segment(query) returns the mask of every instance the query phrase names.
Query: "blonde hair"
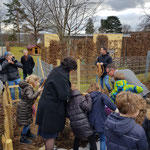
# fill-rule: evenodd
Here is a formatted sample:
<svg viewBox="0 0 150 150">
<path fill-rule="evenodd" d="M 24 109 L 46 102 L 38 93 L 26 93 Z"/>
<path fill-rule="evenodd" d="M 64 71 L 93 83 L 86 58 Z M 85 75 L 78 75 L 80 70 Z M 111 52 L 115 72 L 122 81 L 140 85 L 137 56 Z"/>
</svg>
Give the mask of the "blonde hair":
<svg viewBox="0 0 150 150">
<path fill-rule="evenodd" d="M 124 91 L 120 93 L 116 96 L 116 100 L 115 103 L 118 109 L 121 114 L 135 114 L 139 109 L 140 111 L 140 102 L 143 98 L 139 95 L 131 92 L 128 92 Z"/>
<path fill-rule="evenodd" d="M 31 75 L 26 78 L 26 82 L 30 84 L 34 87 L 35 86 L 35 82 L 39 80 L 39 77 L 33 74 Z"/>
<path fill-rule="evenodd" d="M 114 74 L 114 79 L 115 81 L 120 80 L 125 80 L 125 77 L 123 73 L 120 73 L 118 72 Z"/>
<path fill-rule="evenodd" d="M 96 83 L 91 83 L 87 91 L 89 93 L 96 91 L 98 91 L 102 92 L 102 90 L 100 86 Z"/>
</svg>

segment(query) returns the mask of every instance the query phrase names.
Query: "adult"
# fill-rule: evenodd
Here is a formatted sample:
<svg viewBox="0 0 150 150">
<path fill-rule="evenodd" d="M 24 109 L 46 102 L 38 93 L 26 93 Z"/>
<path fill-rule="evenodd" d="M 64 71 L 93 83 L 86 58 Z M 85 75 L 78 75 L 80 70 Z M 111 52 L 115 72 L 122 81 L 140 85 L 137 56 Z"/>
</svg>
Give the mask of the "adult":
<svg viewBox="0 0 150 150">
<path fill-rule="evenodd" d="M 19 73 L 18 68 L 23 68 L 23 65 L 15 59 L 15 57 L 10 53 L 8 53 L 5 57 L 5 59 L 7 60 L 3 61 L 2 65 L 2 69 L 5 70 L 6 70 L 8 81 L 8 85 L 10 86 L 16 84 L 14 85 L 19 85 L 20 80 L 21 81 Z M 12 100 L 15 100 L 15 92 L 14 88 L 10 88 Z M 19 92 L 19 98 L 21 98 L 21 90 L 22 89 L 18 88 Z"/>
<path fill-rule="evenodd" d="M 39 125 L 39 135 L 43 137 L 45 140 L 45 144 L 46 150 L 53 150 L 55 139 L 58 135 L 59 132 L 63 130 L 65 124 L 66 112 L 65 110 L 67 101 L 69 98 L 71 90 L 71 84 L 69 78 L 69 74 L 73 71 L 77 69 L 77 65 L 76 61 L 72 58 L 71 57 L 67 57 L 62 61 L 60 66 L 52 70 L 47 79 L 45 83 L 43 92 L 39 101 L 38 106 L 36 120 L 36 124 Z"/>
<path fill-rule="evenodd" d="M 23 65 L 23 75 L 24 81 L 25 79 L 27 76 L 27 75 L 31 75 L 33 73 L 33 69 L 35 65 L 35 63 L 32 57 L 32 56 L 29 55 L 27 50 L 23 50 L 24 57 L 23 55 L 21 58 L 21 62 Z"/>
<path fill-rule="evenodd" d="M 111 88 L 109 84 L 109 76 L 107 74 L 106 69 L 107 65 L 112 63 L 112 58 L 109 54 L 109 52 L 107 52 L 107 49 L 103 47 L 100 49 L 100 51 L 101 55 L 97 58 L 97 60 L 95 64 L 98 65 L 99 64 L 104 67 L 104 72 L 102 76 L 101 75 L 100 80 L 101 88 L 104 89 L 103 81 L 104 81 L 107 88 L 110 93 L 111 89 Z"/>
<path fill-rule="evenodd" d="M 146 98 L 146 97 L 150 92 L 146 86 L 140 82 L 140 81 L 136 76 L 133 71 L 132 71 L 129 69 L 124 69 L 118 70 L 114 63 L 113 63 L 111 64 L 110 64 L 107 66 L 106 71 L 109 76 L 114 77 L 114 75 L 118 72 L 123 73 L 125 77 L 125 81 L 126 79 L 130 85 L 131 84 L 137 86 L 142 86 L 143 88 L 143 92 L 139 94 L 142 96 L 145 98 Z M 114 84 L 114 79 L 112 79 L 112 84 Z"/>
</svg>

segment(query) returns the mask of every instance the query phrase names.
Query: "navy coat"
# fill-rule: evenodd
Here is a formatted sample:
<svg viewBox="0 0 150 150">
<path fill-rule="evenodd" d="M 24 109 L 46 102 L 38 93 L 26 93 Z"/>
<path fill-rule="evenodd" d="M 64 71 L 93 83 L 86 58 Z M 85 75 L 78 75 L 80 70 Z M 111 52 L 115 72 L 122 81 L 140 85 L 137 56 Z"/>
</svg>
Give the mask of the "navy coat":
<svg viewBox="0 0 150 150">
<path fill-rule="evenodd" d="M 102 92 L 95 91 L 95 92 L 90 93 L 90 95 L 92 99 L 92 109 L 89 113 L 88 115 L 90 123 L 93 128 L 95 132 L 99 133 L 103 133 L 104 131 L 104 124 L 107 117 L 106 114 L 105 109 L 105 105 L 109 107 L 110 109 L 115 110 L 116 108 L 115 104 L 113 104 L 109 98 L 104 94 L 100 93 Z"/>
<path fill-rule="evenodd" d="M 146 137 L 144 129 L 140 126 L 141 125 L 136 124 L 135 120 L 133 118 L 123 117 L 116 113 L 113 113 L 109 115 L 105 123 L 105 133 L 107 146 L 107 150 L 148 150 L 148 146 Z"/>
<path fill-rule="evenodd" d="M 104 67 L 104 72 L 102 76 L 108 75 L 107 74 L 106 69 L 107 65 L 111 64 L 112 62 L 112 58 L 109 54 L 108 52 L 106 55 L 100 55 L 97 59 L 96 63 L 95 64 L 99 63 L 97 62 L 102 62 Z"/>
</svg>

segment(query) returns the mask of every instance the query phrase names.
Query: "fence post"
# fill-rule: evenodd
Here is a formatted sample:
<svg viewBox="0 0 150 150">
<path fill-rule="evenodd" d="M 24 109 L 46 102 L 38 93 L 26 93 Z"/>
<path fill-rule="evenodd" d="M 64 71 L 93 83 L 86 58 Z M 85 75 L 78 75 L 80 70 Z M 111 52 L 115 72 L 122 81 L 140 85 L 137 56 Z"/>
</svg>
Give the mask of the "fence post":
<svg viewBox="0 0 150 150">
<path fill-rule="evenodd" d="M 146 79 L 147 78 L 149 67 L 149 63 L 150 55 L 150 51 L 148 51 L 147 56 L 146 66 L 145 75 Z"/>
<path fill-rule="evenodd" d="M 60 64 L 60 59 L 57 59 L 57 66 L 61 65 Z"/>
<path fill-rule="evenodd" d="M 80 59 L 78 59 L 77 62 L 77 86 L 80 91 Z"/>
<path fill-rule="evenodd" d="M 43 79 L 45 77 L 44 74 L 44 73 L 42 65 L 40 58 L 39 61 L 40 69 L 41 71 Z"/>
</svg>

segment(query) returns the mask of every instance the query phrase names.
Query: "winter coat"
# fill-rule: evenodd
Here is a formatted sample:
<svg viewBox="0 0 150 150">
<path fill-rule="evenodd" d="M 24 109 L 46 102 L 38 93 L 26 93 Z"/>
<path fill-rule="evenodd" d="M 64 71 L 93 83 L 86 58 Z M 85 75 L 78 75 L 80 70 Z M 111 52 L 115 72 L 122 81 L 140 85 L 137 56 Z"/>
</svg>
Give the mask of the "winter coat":
<svg viewBox="0 0 150 150">
<path fill-rule="evenodd" d="M 38 104 L 38 107 L 36 119 L 36 124 L 40 126 L 40 129 L 44 132 L 48 134 L 53 134 L 58 133 L 58 132 L 63 130 L 65 124 L 66 112 L 66 104 L 69 99 L 71 88 L 71 84 L 69 80 L 69 73 L 66 69 L 65 71 L 62 66 L 59 66 L 52 70 L 47 79 L 44 85 L 44 89 Z"/>
<path fill-rule="evenodd" d="M 140 81 L 136 76 L 133 71 L 132 71 L 128 69 L 124 69 L 122 70 L 118 70 L 114 73 L 120 72 L 118 73 L 123 73 L 125 77 L 125 81 L 126 79 L 129 85 L 130 84 L 135 86 L 139 86 L 143 87 L 143 92 L 139 94 L 144 97 L 145 96 L 149 93 L 150 93 L 150 92 L 145 85 L 140 82 Z M 113 83 L 116 81 L 112 80 L 112 84 Z"/>
<path fill-rule="evenodd" d="M 0 58 L 0 79 L 4 84 L 7 80 L 7 74 L 6 69 L 2 69 L 2 64 L 5 60 L 5 59 L 2 55 Z"/>
<path fill-rule="evenodd" d="M 106 95 L 101 93 L 101 92 L 96 91 L 91 93 L 90 94 L 90 95 L 92 99 L 92 109 L 88 114 L 90 123 L 93 128 L 95 132 L 99 133 L 103 133 L 104 131 L 104 123 L 106 119 L 107 118 L 105 109 L 105 105 L 109 107 L 110 109 L 115 110 L 116 110 L 116 107 Z"/>
<path fill-rule="evenodd" d="M 136 124 L 135 120 L 133 118 L 123 117 L 116 113 L 113 113 L 109 115 L 105 123 L 105 134 L 106 138 L 107 150 L 148 150 L 148 146 L 146 137 L 144 129 L 140 126 L 141 125 Z"/>
<path fill-rule="evenodd" d="M 148 118 L 146 117 L 143 123 L 143 127 L 145 131 L 148 143 L 148 150 L 150 150 L 150 118 Z"/>
<path fill-rule="evenodd" d="M 29 85 L 26 81 L 20 81 L 19 85 L 21 89 L 21 99 L 19 103 L 18 102 L 17 115 L 17 123 L 20 125 L 28 125 L 32 123 L 33 122 L 32 113 L 32 106 L 34 103 L 37 97 L 39 96 L 40 92 L 36 91 L 38 92 L 34 92 L 33 87 Z"/>
<path fill-rule="evenodd" d="M 20 76 L 19 73 L 18 68 L 23 68 L 23 65 L 19 62 L 16 60 L 15 59 L 14 64 L 9 63 L 6 59 L 2 64 L 2 69 L 6 70 L 4 69 L 6 69 L 8 80 L 8 81 L 12 81 L 17 79 L 21 77 Z"/>
<path fill-rule="evenodd" d="M 89 123 L 87 116 L 87 111 L 90 111 L 92 107 L 92 101 L 90 95 L 88 94 L 84 96 L 81 95 L 80 91 L 76 90 L 73 90 L 71 96 L 71 97 L 68 104 L 67 105 L 67 114 L 70 120 L 71 127 L 73 132 L 75 136 L 76 137 L 82 139 L 86 138 L 93 134 L 93 131 L 90 126 Z"/>
<path fill-rule="evenodd" d="M 115 82 L 113 91 L 111 93 L 111 97 L 110 98 L 113 103 L 115 103 L 116 98 L 117 94 L 118 94 L 123 91 L 130 91 L 134 93 L 139 93 L 143 92 L 143 88 L 139 86 L 136 86 L 128 84 L 129 83 L 125 80 L 119 80 Z"/>
<path fill-rule="evenodd" d="M 109 54 L 108 52 L 106 55 L 102 55 L 98 57 L 96 63 L 95 64 L 99 63 L 97 62 L 101 63 L 99 62 L 103 63 L 104 68 L 104 72 L 102 76 L 103 78 L 106 74 L 107 75 L 106 69 L 107 65 L 112 63 L 112 58 Z"/>
<path fill-rule="evenodd" d="M 23 73 L 30 74 L 32 74 L 34 66 L 35 66 L 34 60 L 33 60 L 32 56 L 28 55 L 27 60 L 26 60 L 25 56 L 22 56 L 21 58 L 21 62 L 23 65 Z"/>
</svg>

